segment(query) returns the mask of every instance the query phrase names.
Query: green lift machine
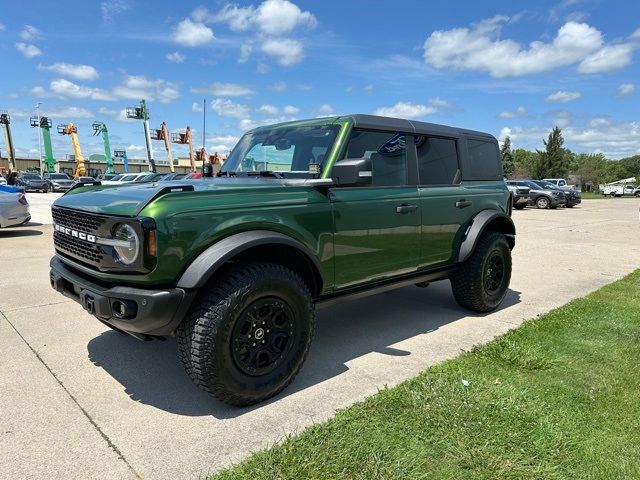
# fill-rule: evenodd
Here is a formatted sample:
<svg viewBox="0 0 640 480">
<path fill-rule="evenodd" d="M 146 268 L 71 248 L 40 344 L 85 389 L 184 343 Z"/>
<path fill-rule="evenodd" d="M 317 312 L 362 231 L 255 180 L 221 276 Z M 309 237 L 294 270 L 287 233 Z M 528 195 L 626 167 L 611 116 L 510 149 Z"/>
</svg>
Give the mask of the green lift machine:
<svg viewBox="0 0 640 480">
<path fill-rule="evenodd" d="M 111 151 L 107 126 L 102 122 L 94 122 L 92 125 L 94 133 L 94 136 L 102 135 L 104 146 L 106 162 L 106 174 L 114 174 L 115 172 L 113 158 L 111 154 Z"/>
<path fill-rule="evenodd" d="M 9 170 L 13 172 L 17 170 L 15 159 L 15 150 L 12 137 L 10 126 L 11 121 L 10 116 L 5 110 L 0 113 L 0 123 L 2 126 L 4 132 L 5 142 L 5 147 L 7 152 L 7 156 L 9 165 Z"/>
<path fill-rule="evenodd" d="M 140 102 L 139 106 L 126 108 L 126 117 L 139 120 L 143 120 L 148 160 L 150 169 L 151 172 L 156 173 L 156 166 L 153 157 L 153 150 L 151 140 L 149 125 L 149 120 L 150 116 L 146 104 L 146 102 L 143 98 Z"/>
<path fill-rule="evenodd" d="M 39 117 L 33 115 L 30 119 L 30 126 L 34 128 L 40 128 L 42 132 L 42 135 L 45 152 L 45 156 L 44 160 L 46 173 L 54 173 L 57 162 L 53 155 L 51 138 L 50 129 L 52 125 L 51 119 L 43 116 Z"/>
</svg>

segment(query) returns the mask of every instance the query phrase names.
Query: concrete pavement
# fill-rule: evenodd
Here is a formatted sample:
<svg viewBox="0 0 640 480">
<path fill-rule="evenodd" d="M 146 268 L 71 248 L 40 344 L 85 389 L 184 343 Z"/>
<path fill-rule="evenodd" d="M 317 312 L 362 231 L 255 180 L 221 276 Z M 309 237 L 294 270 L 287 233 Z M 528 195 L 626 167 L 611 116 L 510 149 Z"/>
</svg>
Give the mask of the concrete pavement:
<svg viewBox="0 0 640 480">
<path fill-rule="evenodd" d="M 193 387 L 181 368 L 174 340 L 144 343 L 106 329 L 77 305 L 54 292 L 48 284 L 48 261 L 53 251 L 46 197 L 29 193 L 34 221 L 43 225 L 0 232 L 0 353 L 0 478 L 196 478 L 241 459 L 256 449 L 267 447 L 288 434 L 295 433 L 387 385 L 394 385 L 438 362 L 513 328 L 522 322 L 594 290 L 640 267 L 640 224 L 638 220 L 639 201 L 623 199 L 587 200 L 578 208 L 549 211 L 530 209 L 513 212 L 518 231 L 511 290 L 502 309 L 487 316 L 470 315 L 454 303 L 448 282 L 439 282 L 426 289 L 408 288 L 319 310 L 317 333 L 307 363 L 293 384 L 277 398 L 255 407 L 240 409 L 223 405 Z"/>
</svg>

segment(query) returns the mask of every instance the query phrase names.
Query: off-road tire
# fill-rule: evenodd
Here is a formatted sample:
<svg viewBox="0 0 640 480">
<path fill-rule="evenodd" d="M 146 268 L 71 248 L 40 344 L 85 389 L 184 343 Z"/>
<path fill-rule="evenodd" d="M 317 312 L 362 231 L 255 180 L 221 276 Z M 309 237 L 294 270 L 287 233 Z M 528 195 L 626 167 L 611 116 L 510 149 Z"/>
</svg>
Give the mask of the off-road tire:
<svg viewBox="0 0 640 480">
<path fill-rule="evenodd" d="M 546 197 L 545 196 L 541 196 L 536 199 L 535 203 L 537 208 L 540 209 L 544 209 L 549 208 L 550 204 L 551 204 L 550 200 Z"/>
<path fill-rule="evenodd" d="M 503 233 L 491 232 L 482 236 L 472 254 L 455 272 L 450 279 L 453 293 L 457 303 L 463 307 L 476 312 L 489 312 L 498 307 L 506 295 L 510 281 L 512 264 L 511 251 L 507 239 Z M 488 261 L 495 253 L 503 260 L 504 274 L 500 288 L 493 294 L 488 293 L 485 287 L 485 275 Z"/>
<path fill-rule="evenodd" d="M 186 372 L 196 385 L 227 404 L 242 406 L 258 403 L 277 394 L 289 385 L 301 368 L 308 352 L 314 332 L 315 314 L 313 299 L 305 282 L 295 273 L 281 265 L 266 263 L 251 263 L 237 265 L 226 269 L 204 288 L 177 331 L 179 353 Z M 293 314 L 294 331 L 290 348 L 274 370 L 262 375 L 249 375 L 237 362 L 233 352 L 234 328 L 249 308 L 264 299 L 274 299 L 285 304 Z"/>
</svg>

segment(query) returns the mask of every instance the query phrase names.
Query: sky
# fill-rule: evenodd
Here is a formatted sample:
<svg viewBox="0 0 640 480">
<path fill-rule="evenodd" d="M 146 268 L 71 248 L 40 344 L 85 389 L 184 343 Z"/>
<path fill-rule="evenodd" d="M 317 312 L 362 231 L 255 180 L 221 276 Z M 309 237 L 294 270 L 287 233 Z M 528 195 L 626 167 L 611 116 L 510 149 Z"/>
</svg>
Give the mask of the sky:
<svg viewBox="0 0 640 480">
<path fill-rule="evenodd" d="M 101 138 L 92 136 L 91 123 L 103 120 L 109 127 L 112 149 L 126 149 L 130 158 L 145 158 L 143 123 L 125 118 L 124 109 L 146 98 L 153 128 L 165 121 L 172 132 L 191 125 L 197 149 L 203 144 L 203 100 L 207 117 L 205 141 L 208 152 L 230 150 L 244 132 L 257 125 L 337 114 L 368 113 L 414 119 L 489 132 L 502 141 L 509 134 L 515 148 L 542 148 L 542 140 L 555 125 L 562 127 L 566 146 L 577 152 L 600 152 L 613 159 L 640 154 L 640 2 L 609 0 L 575 0 L 520 2 L 488 0 L 448 2 L 352 0 L 336 1 L 268 0 L 251 2 L 140 0 L 74 1 L 58 2 L 32 0 L 27 8 L 20 2 L 4 2 L 0 14 L 0 51 L 3 75 L 0 81 L 0 109 L 9 111 L 17 155 L 38 158 L 38 130 L 28 126 L 36 102 L 41 102 L 41 114 L 51 117 L 53 125 L 76 123 L 84 155 L 103 152 Z M 58 159 L 72 153 L 69 138 L 53 134 L 54 154 Z M 154 143 L 155 159 L 165 158 L 161 142 Z M 186 155 L 184 146 L 174 146 L 174 155 Z"/>
</svg>

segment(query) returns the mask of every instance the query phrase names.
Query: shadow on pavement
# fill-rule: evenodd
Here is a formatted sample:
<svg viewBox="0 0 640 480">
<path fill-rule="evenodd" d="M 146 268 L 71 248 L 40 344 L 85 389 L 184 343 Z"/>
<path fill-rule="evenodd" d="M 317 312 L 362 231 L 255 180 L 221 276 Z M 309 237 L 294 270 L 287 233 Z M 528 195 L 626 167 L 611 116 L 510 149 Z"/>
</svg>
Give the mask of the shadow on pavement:
<svg viewBox="0 0 640 480">
<path fill-rule="evenodd" d="M 90 341 L 87 347 L 90 360 L 97 366 L 101 367 L 121 384 L 131 399 L 176 414 L 192 416 L 212 415 L 217 418 L 234 418 L 256 409 L 262 408 L 291 394 L 323 382 L 348 370 L 347 362 L 372 352 L 393 356 L 408 356 L 411 352 L 390 347 L 398 342 L 436 330 L 442 326 L 473 315 L 456 304 L 447 281 L 432 284 L 426 289 L 410 287 L 332 306 L 319 310 L 315 338 L 305 365 L 293 383 L 275 398 L 252 407 L 242 408 L 227 406 L 195 387 L 185 373 L 179 359 L 175 340 L 142 342 L 122 333 L 107 331 Z M 520 293 L 509 289 L 501 310 L 520 302 Z"/>
<path fill-rule="evenodd" d="M 37 230 L 30 230 L 19 228 L 10 228 L 6 229 L 0 229 L 0 238 L 12 238 L 26 236 L 35 236 L 42 235 L 44 232 Z M 31 227 L 31 224 L 26 225 Z"/>
</svg>

